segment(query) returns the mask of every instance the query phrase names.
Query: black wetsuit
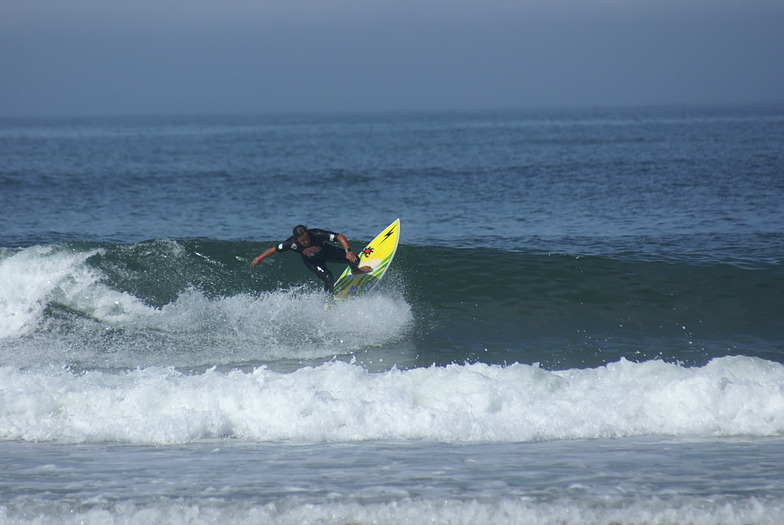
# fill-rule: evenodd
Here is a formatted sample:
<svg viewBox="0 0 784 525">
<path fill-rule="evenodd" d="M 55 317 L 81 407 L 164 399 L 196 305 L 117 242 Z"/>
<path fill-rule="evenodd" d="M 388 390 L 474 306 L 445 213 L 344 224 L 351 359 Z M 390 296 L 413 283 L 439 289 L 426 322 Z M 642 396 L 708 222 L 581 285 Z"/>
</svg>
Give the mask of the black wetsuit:
<svg viewBox="0 0 784 525">
<path fill-rule="evenodd" d="M 331 293 L 333 289 L 335 279 L 332 273 L 326 266 L 326 262 L 337 262 L 349 265 L 353 270 L 357 270 L 358 262 L 351 263 L 346 259 L 346 255 L 342 248 L 337 247 L 327 242 L 337 242 L 338 233 L 319 229 L 307 229 L 310 239 L 310 246 L 301 246 L 293 235 L 275 247 L 277 253 L 291 250 L 300 254 L 306 267 L 313 272 L 324 282 L 325 290 Z"/>
</svg>

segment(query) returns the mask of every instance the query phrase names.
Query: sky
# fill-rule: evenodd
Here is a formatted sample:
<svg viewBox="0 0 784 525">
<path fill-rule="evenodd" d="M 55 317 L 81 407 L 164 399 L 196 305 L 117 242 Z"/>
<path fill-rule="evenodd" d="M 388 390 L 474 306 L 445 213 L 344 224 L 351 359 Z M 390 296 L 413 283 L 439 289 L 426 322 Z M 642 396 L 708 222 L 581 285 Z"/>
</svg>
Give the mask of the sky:
<svg viewBox="0 0 784 525">
<path fill-rule="evenodd" d="M 17 117 L 227 113 L 461 110 L 780 103 L 784 101 L 784 0 L 92 0 L 3 0 L 0 4 L 0 117 Z"/>
</svg>

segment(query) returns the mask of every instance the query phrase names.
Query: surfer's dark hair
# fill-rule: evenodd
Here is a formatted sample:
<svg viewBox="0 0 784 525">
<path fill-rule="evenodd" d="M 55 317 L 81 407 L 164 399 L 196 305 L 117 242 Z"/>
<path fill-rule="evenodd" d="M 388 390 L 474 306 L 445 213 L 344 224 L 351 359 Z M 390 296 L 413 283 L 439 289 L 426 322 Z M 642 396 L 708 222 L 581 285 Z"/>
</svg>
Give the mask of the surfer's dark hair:
<svg viewBox="0 0 784 525">
<path fill-rule="evenodd" d="M 303 225 L 298 225 L 294 227 L 293 231 L 293 235 L 295 238 L 298 237 L 307 232 L 307 227 Z"/>
</svg>

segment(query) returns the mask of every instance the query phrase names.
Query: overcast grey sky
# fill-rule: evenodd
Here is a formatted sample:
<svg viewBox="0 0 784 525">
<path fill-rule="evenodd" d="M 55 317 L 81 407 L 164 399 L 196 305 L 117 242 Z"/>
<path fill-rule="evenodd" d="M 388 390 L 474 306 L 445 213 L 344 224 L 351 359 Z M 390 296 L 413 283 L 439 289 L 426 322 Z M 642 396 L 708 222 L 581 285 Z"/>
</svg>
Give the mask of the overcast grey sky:
<svg viewBox="0 0 784 525">
<path fill-rule="evenodd" d="M 784 102 L 784 0 L 126 0 L 3 0 L 0 4 L 0 116 L 97 115 L 325 111 L 493 109 L 588 106 Z"/>
</svg>

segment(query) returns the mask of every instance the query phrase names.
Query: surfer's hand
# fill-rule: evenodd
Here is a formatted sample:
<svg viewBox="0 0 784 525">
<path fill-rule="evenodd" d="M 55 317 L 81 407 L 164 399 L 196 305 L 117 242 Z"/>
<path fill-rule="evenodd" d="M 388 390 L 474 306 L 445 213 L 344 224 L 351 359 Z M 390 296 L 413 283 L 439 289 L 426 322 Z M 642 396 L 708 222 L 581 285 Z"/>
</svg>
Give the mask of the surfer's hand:
<svg viewBox="0 0 784 525">
<path fill-rule="evenodd" d="M 350 250 L 346 252 L 346 258 L 349 262 L 353 263 L 357 261 L 357 256 Z"/>
<path fill-rule="evenodd" d="M 257 257 L 251 262 L 250 266 L 253 267 L 257 266 L 261 261 L 261 257 Z"/>
</svg>

